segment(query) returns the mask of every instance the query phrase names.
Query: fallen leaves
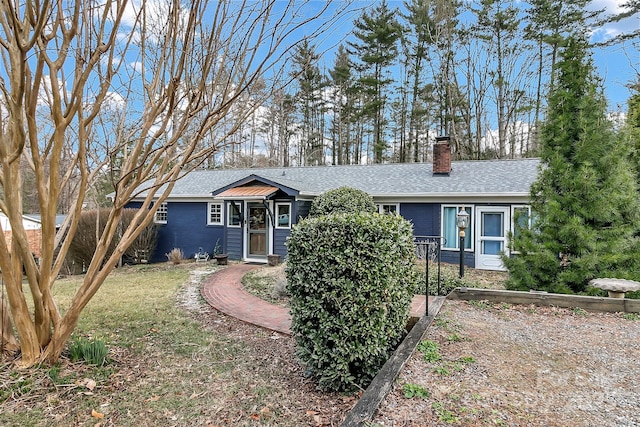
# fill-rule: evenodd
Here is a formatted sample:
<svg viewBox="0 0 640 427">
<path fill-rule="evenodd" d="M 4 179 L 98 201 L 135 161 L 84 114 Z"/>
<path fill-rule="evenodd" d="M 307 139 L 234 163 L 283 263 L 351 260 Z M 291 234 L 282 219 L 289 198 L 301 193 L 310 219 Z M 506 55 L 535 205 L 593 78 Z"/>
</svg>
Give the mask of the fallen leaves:
<svg viewBox="0 0 640 427">
<path fill-rule="evenodd" d="M 36 408 L 48 417 L 43 423 L 63 426 L 77 424 L 90 426 L 131 425 L 187 425 L 186 416 L 195 425 L 214 427 L 246 425 L 301 426 L 314 426 L 339 425 L 345 411 L 353 405 L 343 395 L 318 392 L 314 383 L 302 375 L 303 369 L 295 359 L 293 338 L 262 331 L 205 307 L 193 317 L 212 333 L 210 340 L 200 348 L 192 348 L 189 355 L 166 350 L 164 341 L 156 341 L 150 324 L 140 325 L 140 335 L 149 334 L 149 342 L 139 343 L 133 340 L 126 347 L 114 344 L 110 349 L 110 355 L 116 355 L 116 361 L 106 369 L 62 361 L 58 381 L 53 385 L 48 370 L 34 370 L 34 385 L 27 401 L 18 395 L 2 403 L 2 413 L 28 413 L 29 408 Z M 0 373 L 0 383 L 11 380 L 9 368 Z M 321 412 L 311 415 L 305 414 L 306 409 L 315 409 Z M 105 418 L 92 417 L 91 408 Z M 127 327 L 120 334 L 129 339 Z M 251 419 L 251 414 L 257 415 L 258 420 Z M 172 409 L 173 413 L 165 412 L 166 407 Z M 179 409 L 171 406 L 178 401 Z M 196 287 L 194 295 L 200 296 Z M 27 420 L 34 415 L 24 415 Z"/>
<path fill-rule="evenodd" d="M 81 385 L 85 387 L 91 391 L 93 391 L 96 386 L 97 385 L 95 380 L 87 378 L 84 378 L 81 383 Z"/>
<path fill-rule="evenodd" d="M 94 394 L 93 391 L 96 387 L 97 385 L 95 380 L 88 378 L 84 378 L 81 380 L 79 380 L 75 382 L 75 386 L 78 387 L 89 390 L 90 391 L 81 391 L 80 394 L 87 396 L 91 396 Z"/>
<path fill-rule="evenodd" d="M 103 419 L 105 415 L 103 414 L 105 413 L 98 412 L 94 409 L 92 409 L 91 414 L 92 417 L 98 419 Z"/>
<path fill-rule="evenodd" d="M 259 421 L 265 419 L 271 418 L 273 416 L 273 412 L 271 410 L 268 406 L 264 406 L 258 413 L 252 413 L 250 417 L 251 417 L 252 420 Z"/>
<path fill-rule="evenodd" d="M 318 427 L 325 426 L 330 424 L 329 420 L 321 415 L 320 412 L 312 410 L 307 410 L 305 414 L 309 416 L 312 418 L 313 424 L 314 426 Z"/>
</svg>

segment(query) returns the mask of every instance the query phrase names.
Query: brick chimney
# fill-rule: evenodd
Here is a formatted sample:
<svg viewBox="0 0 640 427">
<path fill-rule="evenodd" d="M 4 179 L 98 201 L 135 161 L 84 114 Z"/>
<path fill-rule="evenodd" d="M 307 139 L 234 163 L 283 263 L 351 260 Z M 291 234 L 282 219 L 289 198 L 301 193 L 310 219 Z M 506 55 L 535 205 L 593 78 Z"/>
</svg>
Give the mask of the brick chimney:
<svg viewBox="0 0 640 427">
<path fill-rule="evenodd" d="M 449 175 L 451 171 L 451 155 L 450 136 L 440 136 L 436 138 L 436 142 L 433 148 L 433 175 Z"/>
</svg>

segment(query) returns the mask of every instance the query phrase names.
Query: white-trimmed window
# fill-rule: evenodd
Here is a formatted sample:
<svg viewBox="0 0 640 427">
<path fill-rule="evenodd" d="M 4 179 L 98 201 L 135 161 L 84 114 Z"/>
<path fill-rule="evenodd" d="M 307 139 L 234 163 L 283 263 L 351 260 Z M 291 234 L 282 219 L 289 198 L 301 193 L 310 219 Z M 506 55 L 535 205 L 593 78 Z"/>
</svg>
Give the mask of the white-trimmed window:
<svg viewBox="0 0 640 427">
<path fill-rule="evenodd" d="M 162 202 L 158 207 L 155 213 L 154 218 L 154 222 L 160 224 L 165 224 L 167 223 L 168 215 L 168 207 L 167 202 Z"/>
<path fill-rule="evenodd" d="M 512 220 L 511 223 L 510 230 L 512 234 L 512 239 L 510 245 L 512 247 L 513 240 L 518 236 L 520 230 L 525 229 L 529 229 L 532 227 L 534 220 L 531 209 L 530 205 L 511 205 L 511 216 Z M 518 251 L 514 251 L 511 247 L 511 253 L 518 253 Z"/>
<path fill-rule="evenodd" d="M 513 205 L 511 208 L 512 223 L 511 224 L 511 232 L 513 233 L 513 237 L 516 238 L 518 233 L 518 229 L 527 229 L 531 228 L 532 222 L 531 207 L 527 205 Z"/>
<path fill-rule="evenodd" d="M 209 202 L 207 209 L 207 225 L 222 225 L 223 223 L 222 203 L 217 203 Z"/>
<path fill-rule="evenodd" d="M 380 214 L 394 214 L 399 213 L 399 208 L 398 204 L 376 204 L 377 209 Z"/>
<path fill-rule="evenodd" d="M 227 203 L 227 227 L 241 227 L 241 219 L 240 221 L 241 213 L 239 212 L 240 206 L 236 203 L 237 204 Z"/>
<path fill-rule="evenodd" d="M 291 228 L 291 203 L 276 203 L 275 207 L 276 217 L 276 228 Z"/>
<path fill-rule="evenodd" d="M 459 230 L 457 226 L 457 214 L 463 206 L 461 205 L 442 205 L 442 222 L 441 227 L 444 240 L 443 249 L 455 250 L 459 250 Z M 465 238 L 464 242 L 465 250 L 473 250 L 473 238 L 473 226 L 474 222 L 473 217 L 473 206 L 464 206 L 464 210 L 469 214 L 468 226 L 465 230 Z"/>
</svg>

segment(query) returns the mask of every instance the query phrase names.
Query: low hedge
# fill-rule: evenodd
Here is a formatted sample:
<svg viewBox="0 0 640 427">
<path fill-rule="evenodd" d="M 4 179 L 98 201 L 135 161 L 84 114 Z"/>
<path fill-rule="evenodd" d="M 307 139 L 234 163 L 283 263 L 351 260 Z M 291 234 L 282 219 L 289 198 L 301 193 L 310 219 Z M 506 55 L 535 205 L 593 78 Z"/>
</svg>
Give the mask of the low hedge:
<svg viewBox="0 0 640 427">
<path fill-rule="evenodd" d="M 287 242 L 288 252 L 287 273 L 293 333 L 297 343 L 297 354 L 309 371 L 317 380 L 319 387 L 326 390 L 349 390 L 367 386 L 404 336 L 412 298 L 416 289 L 417 275 L 414 267 L 415 255 L 411 223 L 398 216 L 362 213 L 326 215 L 301 221 L 293 230 Z"/>
</svg>

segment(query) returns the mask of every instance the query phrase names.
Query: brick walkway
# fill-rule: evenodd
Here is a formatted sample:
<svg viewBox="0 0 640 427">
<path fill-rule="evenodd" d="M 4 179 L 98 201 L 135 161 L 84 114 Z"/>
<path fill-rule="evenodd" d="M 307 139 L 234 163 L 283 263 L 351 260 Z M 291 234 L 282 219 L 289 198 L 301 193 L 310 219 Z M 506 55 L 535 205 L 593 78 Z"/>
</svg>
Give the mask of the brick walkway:
<svg viewBox="0 0 640 427">
<path fill-rule="evenodd" d="M 288 309 L 269 303 L 246 292 L 241 283 L 242 277 L 250 271 L 260 267 L 259 265 L 244 264 L 233 264 L 213 274 L 203 285 L 202 294 L 206 301 L 213 307 L 223 313 L 248 323 L 253 324 L 274 331 L 290 335 L 291 316 L 289 314 Z M 412 303 L 411 315 L 418 318 L 425 313 L 425 296 L 415 296 Z M 428 299 L 431 303 L 433 297 Z"/>
</svg>

